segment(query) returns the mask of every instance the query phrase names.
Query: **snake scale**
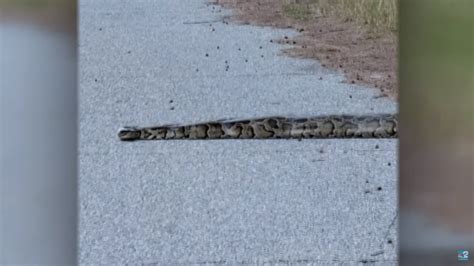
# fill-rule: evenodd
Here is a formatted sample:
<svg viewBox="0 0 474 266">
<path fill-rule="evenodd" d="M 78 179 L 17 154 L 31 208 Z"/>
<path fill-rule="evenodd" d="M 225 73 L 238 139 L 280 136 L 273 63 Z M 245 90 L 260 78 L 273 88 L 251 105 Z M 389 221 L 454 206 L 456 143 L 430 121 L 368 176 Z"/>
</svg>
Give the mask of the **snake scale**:
<svg viewBox="0 0 474 266">
<path fill-rule="evenodd" d="M 118 137 L 123 141 L 146 140 L 198 139 L 292 139 L 315 138 L 319 139 L 332 138 L 398 138 L 398 115 L 394 114 L 380 114 L 378 115 L 337 115 L 319 116 L 303 118 L 279 117 L 267 117 L 255 119 L 239 120 L 222 120 L 192 124 L 182 125 L 166 125 L 150 127 L 125 127 L 119 130 Z"/>
</svg>

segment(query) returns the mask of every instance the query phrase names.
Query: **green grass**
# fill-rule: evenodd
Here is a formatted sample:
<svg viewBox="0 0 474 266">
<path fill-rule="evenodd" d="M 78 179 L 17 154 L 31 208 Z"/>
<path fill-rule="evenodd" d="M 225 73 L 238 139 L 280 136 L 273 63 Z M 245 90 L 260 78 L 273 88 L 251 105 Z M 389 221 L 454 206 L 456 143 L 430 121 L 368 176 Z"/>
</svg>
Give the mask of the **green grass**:
<svg viewBox="0 0 474 266">
<path fill-rule="evenodd" d="M 422 132 L 428 128 L 430 132 L 429 137 L 447 137 L 452 138 L 459 136 L 473 138 L 474 134 L 474 81 L 473 30 L 474 20 L 472 14 L 474 2 L 470 0 L 447 1 L 441 0 L 421 0 L 417 1 L 401 0 L 400 39 L 400 65 L 401 111 L 405 113 L 407 118 L 405 124 Z"/>
<path fill-rule="evenodd" d="M 285 1 L 283 13 L 288 16 L 300 20 L 307 20 L 312 17 L 324 15 L 334 15 L 339 17 L 344 20 L 354 21 L 373 32 L 394 32 L 398 31 L 398 0 L 305 0 L 296 0 L 294 1 Z"/>
<path fill-rule="evenodd" d="M 309 19 L 314 13 L 310 10 L 304 5 L 296 4 L 287 4 L 283 5 L 283 14 L 284 14 L 289 17 L 299 20 L 305 21 Z"/>
</svg>

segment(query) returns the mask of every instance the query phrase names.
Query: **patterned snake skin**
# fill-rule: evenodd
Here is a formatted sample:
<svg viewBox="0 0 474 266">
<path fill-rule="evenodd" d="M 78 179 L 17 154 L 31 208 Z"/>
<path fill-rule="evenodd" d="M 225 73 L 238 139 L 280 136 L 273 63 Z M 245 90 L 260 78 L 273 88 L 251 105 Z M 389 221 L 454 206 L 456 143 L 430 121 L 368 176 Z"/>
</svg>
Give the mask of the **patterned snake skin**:
<svg viewBox="0 0 474 266">
<path fill-rule="evenodd" d="M 272 117 L 244 120 L 226 120 L 186 125 L 167 125 L 152 127 L 136 128 L 138 127 L 126 127 L 121 129 L 118 134 L 121 141 L 146 140 L 198 139 L 284 139 L 323 138 L 398 138 L 398 116 L 391 114 L 383 114 L 381 115 L 365 115 L 361 116 L 343 115 L 335 115 L 304 118 Z"/>
</svg>

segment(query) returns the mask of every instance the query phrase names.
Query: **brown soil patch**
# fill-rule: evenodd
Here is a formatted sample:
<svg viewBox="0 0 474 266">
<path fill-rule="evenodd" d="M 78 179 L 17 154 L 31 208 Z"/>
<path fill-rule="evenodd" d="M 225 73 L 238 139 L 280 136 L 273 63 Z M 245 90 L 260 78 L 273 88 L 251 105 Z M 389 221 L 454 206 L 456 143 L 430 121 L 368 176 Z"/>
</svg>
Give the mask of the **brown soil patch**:
<svg viewBox="0 0 474 266">
<path fill-rule="evenodd" d="M 20 7 L 4 5 L 6 6 L 0 6 L 2 9 L 0 12 L 0 23 L 5 23 L 7 22 L 12 23 L 31 24 L 51 31 L 68 32 L 66 33 L 76 34 L 76 12 L 75 5 L 54 5 L 35 8 L 18 6 Z"/>
<path fill-rule="evenodd" d="M 436 142 L 428 141 L 422 136 L 412 134 L 410 139 L 406 138 L 406 142 L 400 151 L 400 157 L 399 204 L 401 210 L 415 211 L 431 217 L 432 222 L 442 227 L 447 227 L 453 232 L 457 232 L 470 234 L 474 233 L 474 198 L 472 194 L 472 188 L 474 187 L 473 170 L 474 153 L 473 152 L 474 142 L 470 140 L 453 139 Z"/>
<path fill-rule="evenodd" d="M 336 17 L 326 16 L 315 17 L 305 20 L 299 20 L 286 16 L 283 11 L 284 5 L 283 1 L 261 0 L 218 0 L 213 4 L 218 4 L 224 7 L 233 9 L 235 15 L 229 19 L 237 23 L 250 24 L 261 26 L 271 26 L 281 28 L 292 28 L 301 33 L 295 38 L 285 37 L 279 40 L 271 40 L 275 42 L 294 45 L 289 49 L 285 49 L 284 53 L 290 56 L 316 59 L 324 66 L 331 69 L 342 70 L 348 83 L 372 86 L 380 90 L 380 97 L 388 96 L 394 99 L 398 99 L 397 65 L 397 37 L 392 33 L 374 34 L 353 22 Z"/>
</svg>

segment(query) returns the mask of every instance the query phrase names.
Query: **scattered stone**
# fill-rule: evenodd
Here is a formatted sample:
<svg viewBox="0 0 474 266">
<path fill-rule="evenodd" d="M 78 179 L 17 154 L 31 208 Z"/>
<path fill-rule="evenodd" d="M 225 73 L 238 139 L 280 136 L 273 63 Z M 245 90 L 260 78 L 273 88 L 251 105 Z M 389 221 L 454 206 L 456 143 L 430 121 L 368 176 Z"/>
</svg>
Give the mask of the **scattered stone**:
<svg viewBox="0 0 474 266">
<path fill-rule="evenodd" d="M 382 254 L 385 252 L 382 250 L 378 250 L 380 251 L 377 251 L 371 254 L 371 256 L 377 256 Z"/>
</svg>

